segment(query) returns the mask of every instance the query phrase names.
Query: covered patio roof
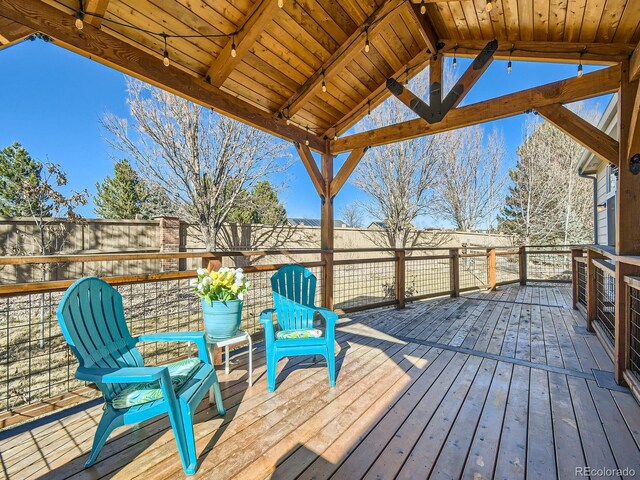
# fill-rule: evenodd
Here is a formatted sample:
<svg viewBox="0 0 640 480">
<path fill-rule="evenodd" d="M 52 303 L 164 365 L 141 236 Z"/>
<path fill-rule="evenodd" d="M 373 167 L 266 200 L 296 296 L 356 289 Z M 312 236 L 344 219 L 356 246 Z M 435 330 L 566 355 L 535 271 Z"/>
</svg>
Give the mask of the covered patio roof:
<svg viewBox="0 0 640 480">
<path fill-rule="evenodd" d="M 414 76 L 440 55 L 477 56 L 491 39 L 498 40 L 494 58 L 593 63 L 612 65 L 627 59 L 640 40 L 640 11 L 627 0 L 603 2 L 535 2 L 531 0 L 465 0 L 461 1 L 421 0 L 255 0 L 226 0 L 194 3 L 183 0 L 61 0 L 7 0 L 0 3 L 0 45 L 9 45 L 39 31 L 59 45 L 294 142 L 306 142 L 318 152 L 353 150 L 349 137 L 327 147 L 326 140 L 343 134 L 369 111 L 390 96 L 387 79 L 404 81 Z M 581 97 L 607 93 L 612 88 L 591 89 Z M 73 26 L 80 14 L 84 19 L 82 31 Z M 571 100 L 571 90 L 554 103 Z M 162 66 L 165 49 L 171 64 Z M 395 135 L 392 140 L 403 139 L 403 135 Z"/>
</svg>

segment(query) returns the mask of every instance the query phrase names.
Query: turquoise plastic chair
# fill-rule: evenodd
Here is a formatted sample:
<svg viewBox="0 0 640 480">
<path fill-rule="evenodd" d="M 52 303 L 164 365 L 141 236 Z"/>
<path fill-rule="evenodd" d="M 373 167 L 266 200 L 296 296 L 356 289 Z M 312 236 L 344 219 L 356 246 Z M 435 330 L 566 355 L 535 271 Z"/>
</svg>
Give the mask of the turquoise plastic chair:
<svg viewBox="0 0 640 480">
<path fill-rule="evenodd" d="M 307 269 L 299 265 L 288 265 L 278 270 L 271 278 L 274 308 L 265 310 L 261 314 L 261 322 L 264 326 L 266 349 L 267 375 L 268 392 L 273 392 L 275 388 L 277 363 L 280 358 L 302 355 L 322 355 L 327 361 L 330 387 L 335 386 L 335 355 L 334 351 L 335 327 L 338 315 L 330 310 L 314 306 L 316 283 L 316 277 Z M 325 321 L 324 330 L 321 337 L 299 338 L 277 338 L 285 337 L 287 333 L 311 331 L 315 330 L 314 319 L 317 312 Z M 277 318 L 278 331 L 274 329 L 273 312 Z"/>
<path fill-rule="evenodd" d="M 185 474 L 195 474 L 197 463 L 193 425 L 193 416 L 198 405 L 212 386 L 218 411 L 221 415 L 225 414 L 218 379 L 209 359 L 204 332 L 159 333 L 132 337 L 126 325 L 121 295 L 107 283 L 97 277 L 86 277 L 75 282 L 65 293 L 57 309 L 57 315 L 64 337 L 80 363 L 75 378 L 97 384 L 105 399 L 104 411 L 96 432 L 90 456 L 84 467 L 92 466 L 111 432 L 119 426 L 140 422 L 167 413 L 173 429 Z M 188 375 L 183 378 L 179 389 L 175 390 L 169 368 L 165 366 L 145 367 L 141 355 L 135 345 L 140 341 L 166 342 L 179 341 L 194 342 L 198 348 L 199 366 L 197 361 L 191 361 L 192 367 Z M 118 394 L 132 385 L 155 388 L 156 394 L 160 386 L 161 394 L 155 396 L 155 400 L 124 408 L 120 405 L 116 408 L 113 402 L 118 400 Z"/>
</svg>

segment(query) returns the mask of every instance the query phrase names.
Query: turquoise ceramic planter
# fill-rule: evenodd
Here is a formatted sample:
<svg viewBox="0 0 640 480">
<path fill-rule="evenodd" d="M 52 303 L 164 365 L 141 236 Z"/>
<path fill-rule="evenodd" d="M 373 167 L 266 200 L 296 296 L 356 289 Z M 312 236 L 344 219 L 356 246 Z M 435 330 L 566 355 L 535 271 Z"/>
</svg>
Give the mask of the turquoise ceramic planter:
<svg viewBox="0 0 640 480">
<path fill-rule="evenodd" d="M 220 301 L 213 301 L 210 307 L 203 299 L 202 302 L 203 314 L 205 330 L 208 336 L 213 339 L 226 339 L 234 336 L 240 327 L 243 302 L 240 300 L 232 300 L 224 302 Z"/>
</svg>

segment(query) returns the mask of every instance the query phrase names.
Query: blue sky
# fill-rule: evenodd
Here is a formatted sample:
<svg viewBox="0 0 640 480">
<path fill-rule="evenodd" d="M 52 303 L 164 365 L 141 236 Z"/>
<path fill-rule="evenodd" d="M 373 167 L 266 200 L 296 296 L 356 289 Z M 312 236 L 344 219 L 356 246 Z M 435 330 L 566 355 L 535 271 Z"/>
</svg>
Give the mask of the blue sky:
<svg viewBox="0 0 640 480">
<path fill-rule="evenodd" d="M 70 188 L 78 190 L 86 188 L 91 193 L 95 193 L 95 183 L 112 174 L 114 152 L 110 151 L 103 137 L 99 120 L 106 111 L 122 116 L 127 116 L 125 82 L 123 74 L 61 48 L 37 40 L 28 41 L 0 51 L 0 148 L 17 141 L 23 144 L 35 159 L 59 163 L 68 173 Z M 489 98 L 576 75 L 576 65 L 514 62 L 512 74 L 506 74 L 506 61 L 495 61 L 466 97 L 465 104 L 478 102 Z M 286 176 L 286 188 L 281 195 L 290 217 L 320 217 L 320 203 L 308 176 L 291 147 L 294 163 Z M 525 115 L 484 124 L 486 129 L 498 128 L 504 134 L 507 153 L 504 170 L 514 165 L 516 148 L 521 141 Z M 335 200 L 336 217 L 344 205 L 362 197 L 362 193 L 348 183 Z M 419 221 L 421 226 L 449 226 L 442 222 L 428 217 Z M 458 58 L 458 75 L 466 68 L 471 60 Z M 608 102 L 608 97 L 590 101 L 602 110 Z M 92 202 L 80 212 L 87 217 L 93 217 Z M 343 155 L 336 159 L 336 171 L 347 156 Z M 585 66 L 586 73 L 595 67 Z"/>
</svg>

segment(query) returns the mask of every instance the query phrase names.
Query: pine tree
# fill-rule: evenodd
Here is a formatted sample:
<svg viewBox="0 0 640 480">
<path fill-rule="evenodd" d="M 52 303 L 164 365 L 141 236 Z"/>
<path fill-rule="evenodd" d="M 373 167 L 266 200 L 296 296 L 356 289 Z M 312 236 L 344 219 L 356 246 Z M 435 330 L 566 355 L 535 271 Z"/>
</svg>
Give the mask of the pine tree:
<svg viewBox="0 0 640 480">
<path fill-rule="evenodd" d="M 232 223 L 251 224 L 280 225 L 286 222 L 286 209 L 279 200 L 276 192 L 271 185 L 269 181 L 258 181 L 250 191 L 243 190 L 236 198 L 235 206 L 229 214 L 228 221 Z"/>
<path fill-rule="evenodd" d="M 113 177 L 106 177 L 102 183 L 96 183 L 95 212 L 100 218 L 117 219 L 132 219 L 139 215 L 143 214 L 143 206 L 147 195 L 148 195 L 146 186 L 144 182 L 132 167 L 127 159 L 123 159 L 116 162 L 114 166 L 114 173 Z"/>
<path fill-rule="evenodd" d="M 0 215 L 14 217 L 38 215 L 48 217 L 51 213 L 51 204 L 39 204 L 34 197 L 25 195 L 25 191 L 31 191 L 41 183 L 42 164 L 32 158 L 24 147 L 16 141 L 13 145 L 7 147 L 0 151 Z"/>
</svg>

